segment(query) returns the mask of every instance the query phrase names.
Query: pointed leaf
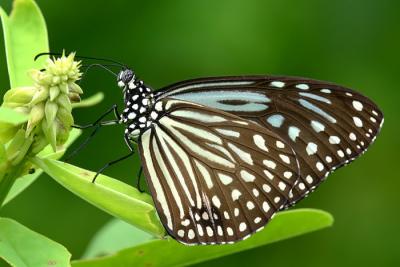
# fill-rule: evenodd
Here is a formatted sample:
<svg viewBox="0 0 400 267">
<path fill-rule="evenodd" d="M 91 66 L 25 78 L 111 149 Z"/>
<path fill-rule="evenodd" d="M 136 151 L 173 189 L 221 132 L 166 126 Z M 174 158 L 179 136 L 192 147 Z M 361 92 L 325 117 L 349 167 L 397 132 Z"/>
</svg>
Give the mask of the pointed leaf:
<svg viewBox="0 0 400 267">
<path fill-rule="evenodd" d="M 120 250 L 137 245 L 141 244 L 155 238 L 153 236 L 121 220 L 117 219 L 112 219 L 97 232 L 90 242 L 87 249 L 82 258 L 88 258 L 100 256 L 105 255 L 109 255 L 115 253 Z"/>
<path fill-rule="evenodd" d="M 2 258 L 12 266 L 25 267 L 50 266 L 69 266 L 70 259 L 71 255 L 65 247 L 29 229 L 15 221 L 7 218 L 0 218 L 0 257 Z"/>
<path fill-rule="evenodd" d="M 46 24 L 40 10 L 34 1 L 30 0 L 15 0 L 11 14 L 8 16 L 3 9 L 0 8 L 0 12 L 3 28 L 6 52 L 7 62 L 11 88 L 32 84 L 32 80 L 27 73 L 30 69 L 35 68 L 39 69 L 41 68 L 46 57 L 41 58 L 35 62 L 34 57 L 39 53 L 49 51 L 47 32 Z"/>
<path fill-rule="evenodd" d="M 101 209 L 121 219 L 126 221 L 147 232 L 159 237 L 164 236 L 165 231 L 159 220 L 151 198 L 148 194 L 140 193 L 137 189 L 115 179 L 102 175 L 98 176 L 95 183 L 91 183 L 95 173 L 66 163 L 54 160 L 36 157 L 31 161 L 36 165 L 42 169 L 55 180 L 72 192 Z"/>
<path fill-rule="evenodd" d="M 209 260 L 262 246 L 290 238 L 318 230 L 332 225 L 333 219 L 329 213 L 320 210 L 306 209 L 299 209 L 297 210 L 287 211 L 278 213 L 265 229 L 250 237 L 246 240 L 233 244 L 224 245 L 190 246 L 183 245 L 172 239 L 151 241 L 128 249 L 123 250 L 113 255 L 90 260 L 74 261 L 72 267 L 95 267 L 118 266 L 132 266 L 139 267 L 150 266 L 154 267 L 185 266 Z"/>
</svg>

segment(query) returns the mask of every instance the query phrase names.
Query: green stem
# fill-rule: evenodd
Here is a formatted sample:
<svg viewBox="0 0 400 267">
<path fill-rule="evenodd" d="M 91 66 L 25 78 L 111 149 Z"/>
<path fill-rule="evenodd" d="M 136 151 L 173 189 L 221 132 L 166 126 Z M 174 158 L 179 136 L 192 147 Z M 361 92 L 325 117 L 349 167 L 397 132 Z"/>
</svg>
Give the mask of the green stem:
<svg viewBox="0 0 400 267">
<path fill-rule="evenodd" d="M 1 209 L 3 203 L 9 192 L 16 179 L 19 177 L 25 163 L 25 160 L 22 160 L 18 165 L 14 166 L 12 166 L 9 162 L 6 166 L 5 169 L 6 171 L 0 182 L 0 207 Z"/>
</svg>

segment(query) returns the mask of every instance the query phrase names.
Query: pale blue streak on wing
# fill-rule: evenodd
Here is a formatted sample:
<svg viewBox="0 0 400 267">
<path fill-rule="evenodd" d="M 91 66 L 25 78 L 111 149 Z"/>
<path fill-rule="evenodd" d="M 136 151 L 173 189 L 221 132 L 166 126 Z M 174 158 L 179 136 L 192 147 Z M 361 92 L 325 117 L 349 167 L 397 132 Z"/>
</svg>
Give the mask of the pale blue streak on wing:
<svg viewBox="0 0 400 267">
<path fill-rule="evenodd" d="M 308 101 L 303 99 L 299 99 L 299 103 L 304 107 L 314 112 L 330 121 L 330 122 L 335 123 L 336 123 L 336 119 L 334 118 L 330 115 L 318 107 L 314 105 Z"/>
<path fill-rule="evenodd" d="M 209 91 L 193 92 L 174 95 L 173 94 L 173 98 L 192 102 L 226 111 L 232 111 L 255 112 L 267 110 L 269 106 L 263 103 L 269 103 L 272 101 L 262 93 L 248 92 L 222 90 L 220 91 Z M 221 103 L 221 101 L 233 101 L 243 101 L 248 103 L 237 105 L 230 105 L 225 103 Z"/>
</svg>

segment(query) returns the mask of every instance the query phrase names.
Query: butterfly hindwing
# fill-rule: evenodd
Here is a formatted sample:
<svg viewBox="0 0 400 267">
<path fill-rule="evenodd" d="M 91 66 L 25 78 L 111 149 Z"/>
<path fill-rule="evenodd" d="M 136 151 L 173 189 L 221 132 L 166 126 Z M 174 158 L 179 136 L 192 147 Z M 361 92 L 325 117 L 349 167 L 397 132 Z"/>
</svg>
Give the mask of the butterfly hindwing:
<svg viewBox="0 0 400 267">
<path fill-rule="evenodd" d="M 186 81 L 161 89 L 156 96 L 158 100 L 168 97 L 189 101 L 225 111 L 245 119 L 250 120 L 275 133 L 292 146 L 296 153 L 300 167 L 300 177 L 286 206 L 293 204 L 300 200 L 321 183 L 330 172 L 348 163 L 363 153 L 375 139 L 383 123 L 383 114 L 372 101 L 358 93 L 344 87 L 325 82 L 301 78 L 291 77 L 256 76 L 205 78 Z"/>
<path fill-rule="evenodd" d="M 299 168 L 295 153 L 289 145 L 277 135 L 255 123 L 216 109 L 193 103 L 168 98 L 164 98 L 155 103 L 155 111 L 159 114 L 152 124 L 139 138 L 139 149 L 146 178 L 160 218 L 170 235 L 181 242 L 188 244 L 215 244 L 235 242 L 262 228 L 271 218 L 275 212 L 285 206 L 299 175 Z"/>
</svg>

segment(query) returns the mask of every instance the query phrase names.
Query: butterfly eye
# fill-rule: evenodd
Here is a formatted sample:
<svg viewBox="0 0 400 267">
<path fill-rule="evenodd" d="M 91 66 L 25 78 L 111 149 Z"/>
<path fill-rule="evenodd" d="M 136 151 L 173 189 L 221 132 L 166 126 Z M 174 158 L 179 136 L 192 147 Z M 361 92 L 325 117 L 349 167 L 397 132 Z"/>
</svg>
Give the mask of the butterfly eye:
<svg viewBox="0 0 400 267">
<path fill-rule="evenodd" d="M 127 83 L 131 81 L 134 76 L 134 75 L 133 71 L 129 69 L 124 69 L 126 70 L 123 70 L 119 73 L 117 81 L 118 81 L 118 86 L 120 87 L 124 87 Z"/>
</svg>

